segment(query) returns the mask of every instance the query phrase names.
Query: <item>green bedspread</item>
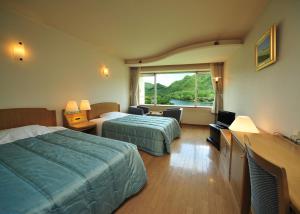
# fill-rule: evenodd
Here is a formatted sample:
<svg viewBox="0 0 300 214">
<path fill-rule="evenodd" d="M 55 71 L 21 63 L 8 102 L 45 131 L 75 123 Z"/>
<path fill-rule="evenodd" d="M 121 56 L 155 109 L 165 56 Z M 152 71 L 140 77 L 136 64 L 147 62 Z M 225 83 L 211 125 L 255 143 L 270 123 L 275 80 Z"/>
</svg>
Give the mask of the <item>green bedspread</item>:
<svg viewBox="0 0 300 214">
<path fill-rule="evenodd" d="M 147 152 L 153 155 L 160 156 L 166 152 L 170 153 L 170 145 L 174 139 L 180 136 L 181 132 L 180 127 L 177 121 L 172 118 L 151 116 L 131 115 L 123 117 L 106 121 L 103 123 L 102 132 L 102 136 L 105 137 L 124 141 L 132 143 L 138 146 L 138 148 Z"/>
<path fill-rule="evenodd" d="M 144 165 L 135 145 L 69 130 L 65 130 L 16 141 L 11 143 L 0 145 L 0 214 L 18 214 L 31 213 L 42 214 L 46 213 L 59 214 L 112 213 L 125 199 L 138 192 L 144 185 L 147 179 Z"/>
</svg>

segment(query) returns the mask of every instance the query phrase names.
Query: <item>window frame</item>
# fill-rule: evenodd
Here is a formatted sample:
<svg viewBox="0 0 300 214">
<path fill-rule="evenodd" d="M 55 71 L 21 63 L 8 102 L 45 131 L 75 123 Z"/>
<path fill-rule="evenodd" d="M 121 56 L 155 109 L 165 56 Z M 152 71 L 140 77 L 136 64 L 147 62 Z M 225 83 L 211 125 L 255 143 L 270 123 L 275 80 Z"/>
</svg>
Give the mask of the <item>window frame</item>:
<svg viewBox="0 0 300 214">
<path fill-rule="evenodd" d="M 211 106 L 199 105 L 197 105 L 197 101 L 200 100 L 198 96 L 199 92 L 198 94 L 199 89 L 198 86 L 197 76 L 203 74 L 203 73 L 207 73 L 211 74 L 210 70 L 198 70 L 196 71 L 187 71 L 177 72 L 173 71 L 169 72 L 149 72 L 141 73 L 141 75 L 147 75 L 152 76 L 153 74 L 154 82 L 154 103 L 152 104 L 142 104 L 140 105 L 153 106 L 169 106 L 178 107 L 197 108 L 212 108 L 213 106 L 213 102 Z M 195 81 L 194 96 L 194 105 L 171 105 L 157 104 L 157 74 L 173 74 L 180 73 L 191 73 L 196 75 Z M 146 100 L 142 101 L 145 102 L 145 101 Z M 215 89 L 214 92 L 215 94 Z"/>
</svg>

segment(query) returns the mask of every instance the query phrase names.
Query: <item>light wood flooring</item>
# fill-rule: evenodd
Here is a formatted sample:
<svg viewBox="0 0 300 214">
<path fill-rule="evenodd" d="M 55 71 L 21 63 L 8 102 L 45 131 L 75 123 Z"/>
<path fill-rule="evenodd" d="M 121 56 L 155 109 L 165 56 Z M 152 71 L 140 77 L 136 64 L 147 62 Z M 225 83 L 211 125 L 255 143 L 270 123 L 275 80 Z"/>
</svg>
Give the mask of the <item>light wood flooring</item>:
<svg viewBox="0 0 300 214">
<path fill-rule="evenodd" d="M 157 214 L 164 213 L 170 213 L 175 214 L 179 213 L 194 214 L 209 213 L 216 214 L 220 213 L 229 214 L 237 213 L 236 205 L 233 200 L 233 196 L 230 190 L 229 183 L 222 178 L 219 169 L 219 152 L 212 146 L 206 142 L 209 132 L 208 127 L 184 125 L 182 128 L 182 137 L 172 142 L 171 154 L 160 157 L 154 157 L 144 152 L 140 152 L 146 167 L 148 176 L 148 180 L 147 184 L 143 190 L 135 196 L 127 200 L 116 212 L 118 214 L 144 214 L 153 213 Z"/>
</svg>

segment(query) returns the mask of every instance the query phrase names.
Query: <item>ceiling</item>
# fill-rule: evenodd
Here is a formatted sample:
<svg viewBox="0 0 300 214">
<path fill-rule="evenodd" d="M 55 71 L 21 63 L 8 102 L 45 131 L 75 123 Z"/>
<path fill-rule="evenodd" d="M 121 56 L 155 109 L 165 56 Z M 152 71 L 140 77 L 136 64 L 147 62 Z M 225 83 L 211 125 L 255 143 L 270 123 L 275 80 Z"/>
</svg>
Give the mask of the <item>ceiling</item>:
<svg viewBox="0 0 300 214">
<path fill-rule="evenodd" d="M 118 56 L 124 59 L 144 58 L 159 55 L 173 49 L 198 42 L 206 42 L 216 40 L 238 39 L 243 40 L 268 2 L 268 0 L 75 0 L 1 0 L 1 7 L 11 10 L 28 17 L 34 20 L 53 27 L 95 45 L 111 54 Z"/>
<path fill-rule="evenodd" d="M 197 43 L 185 46 L 171 50 L 162 54 L 151 57 L 125 60 L 125 64 L 128 64 L 132 66 L 143 66 L 172 65 L 195 64 L 207 63 L 222 62 L 226 61 L 234 52 L 242 46 L 242 42 L 239 40 L 219 40 L 216 45 L 216 41 L 209 42 L 203 43 Z"/>
</svg>

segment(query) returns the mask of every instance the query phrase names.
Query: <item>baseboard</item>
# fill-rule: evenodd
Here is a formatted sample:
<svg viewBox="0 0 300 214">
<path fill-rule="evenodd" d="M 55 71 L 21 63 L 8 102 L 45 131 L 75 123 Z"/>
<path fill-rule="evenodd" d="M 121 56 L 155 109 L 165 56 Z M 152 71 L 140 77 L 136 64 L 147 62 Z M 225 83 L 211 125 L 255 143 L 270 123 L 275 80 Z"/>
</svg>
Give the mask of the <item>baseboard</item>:
<svg viewBox="0 0 300 214">
<path fill-rule="evenodd" d="M 185 125 L 194 126 L 198 126 L 205 127 L 203 126 L 208 127 L 209 125 L 210 124 L 205 125 L 207 124 L 199 124 L 185 123 L 181 123 L 181 125 Z"/>
</svg>

